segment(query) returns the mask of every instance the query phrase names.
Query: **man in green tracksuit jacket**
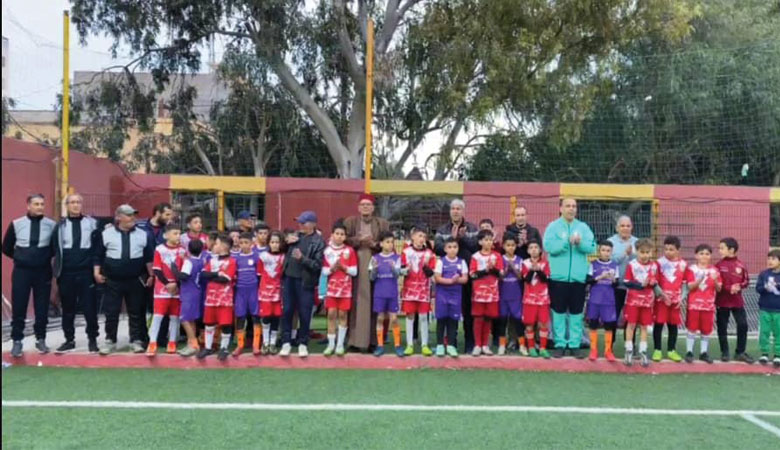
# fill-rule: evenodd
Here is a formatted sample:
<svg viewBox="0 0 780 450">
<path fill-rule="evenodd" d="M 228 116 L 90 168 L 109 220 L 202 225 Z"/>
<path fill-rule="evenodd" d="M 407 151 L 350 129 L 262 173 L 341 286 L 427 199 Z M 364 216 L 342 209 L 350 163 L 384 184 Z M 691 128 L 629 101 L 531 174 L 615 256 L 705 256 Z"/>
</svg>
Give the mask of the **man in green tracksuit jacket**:
<svg viewBox="0 0 780 450">
<path fill-rule="evenodd" d="M 588 225 L 576 219 L 577 203 L 574 198 L 563 198 L 560 203 L 561 217 L 547 225 L 543 239 L 543 247 L 548 252 L 551 273 L 550 292 L 555 346 L 554 357 L 563 357 L 567 350 L 574 356 L 580 358 L 584 355 L 579 350 L 582 338 L 583 324 L 583 315 L 586 292 L 586 277 L 589 270 L 588 255 L 594 253 L 596 249 L 594 234 Z M 569 331 L 567 342 L 566 334 L 567 326 Z"/>
</svg>

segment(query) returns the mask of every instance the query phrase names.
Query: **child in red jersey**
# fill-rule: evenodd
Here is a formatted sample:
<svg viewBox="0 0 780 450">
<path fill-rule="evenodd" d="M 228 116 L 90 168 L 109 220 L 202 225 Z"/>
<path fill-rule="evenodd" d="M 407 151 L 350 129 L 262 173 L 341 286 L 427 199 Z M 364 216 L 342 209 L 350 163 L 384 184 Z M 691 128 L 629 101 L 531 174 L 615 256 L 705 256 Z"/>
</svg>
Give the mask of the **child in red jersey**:
<svg viewBox="0 0 780 450">
<path fill-rule="evenodd" d="M 647 354 L 647 337 L 648 328 L 653 322 L 653 307 L 655 296 L 654 287 L 657 283 L 657 265 L 651 260 L 653 249 L 653 243 L 648 239 L 640 239 L 635 245 L 638 255 L 636 259 L 628 263 L 624 277 L 624 284 L 628 288 L 624 313 L 627 325 L 626 330 L 625 355 L 624 364 L 632 366 L 634 348 L 633 343 L 634 330 L 640 326 L 640 337 L 639 350 L 642 366 L 646 368 L 649 364 L 649 358 Z"/>
<path fill-rule="evenodd" d="M 259 309 L 262 322 L 262 343 L 261 354 L 265 355 L 278 353 L 276 344 L 280 319 L 282 312 L 281 289 L 285 251 L 283 247 L 284 235 L 275 230 L 270 236 L 268 242 L 268 251 L 259 252 L 257 270 L 260 280 L 258 291 Z"/>
<path fill-rule="evenodd" d="M 733 359 L 751 364 L 755 361 L 746 351 L 748 327 L 747 318 L 742 291 L 750 285 L 750 278 L 746 266 L 738 257 L 739 244 L 733 237 L 722 238 L 719 244 L 719 252 L 722 259 L 714 266 L 719 270 L 723 285 L 723 289 L 716 295 L 716 319 L 717 331 L 721 352 L 721 358 L 723 362 L 728 362 L 730 358 L 729 351 L 728 334 L 727 330 L 730 316 L 733 316 L 736 323 L 737 333 L 737 343 Z"/>
<path fill-rule="evenodd" d="M 708 353 L 708 336 L 712 333 L 715 308 L 716 293 L 722 289 L 722 280 L 718 269 L 711 265 L 712 248 L 706 244 L 701 244 L 695 248 L 696 258 L 696 264 L 689 267 L 686 278 L 689 289 L 687 320 L 686 324 L 688 331 L 685 361 L 692 364 L 694 357 L 693 350 L 697 331 L 700 333 L 700 359 L 710 364 L 713 362 Z"/>
<path fill-rule="evenodd" d="M 172 224 L 167 224 L 164 229 L 164 237 L 166 242 L 157 246 L 155 250 L 153 262 L 153 271 L 155 275 L 153 316 L 151 325 L 149 329 L 149 343 L 146 354 L 153 357 L 157 351 L 157 340 L 161 325 L 164 316 L 169 315 L 169 341 L 167 347 L 167 353 L 171 354 L 176 352 L 181 306 L 177 278 L 170 267 L 186 255 L 186 250 L 180 244 L 181 230 Z"/>
<path fill-rule="evenodd" d="M 348 327 L 348 315 L 351 308 L 352 294 L 352 277 L 357 276 L 357 258 L 354 249 L 344 244 L 346 237 L 346 229 L 343 222 L 338 222 L 333 226 L 330 239 L 330 243 L 323 252 L 323 260 L 322 274 L 328 277 L 325 305 L 327 312 L 328 344 L 323 353 L 327 357 L 335 352 L 337 356 L 343 356 L 345 352 L 344 344 Z M 336 335 L 337 321 L 338 323 L 338 341 Z"/>
<path fill-rule="evenodd" d="M 228 347 L 231 338 L 233 319 L 233 299 L 234 291 L 233 287 L 236 277 L 236 261 L 230 255 L 232 240 L 227 234 L 219 234 L 216 240 L 209 259 L 205 265 L 200 277 L 207 281 L 203 321 L 206 326 L 205 339 L 205 345 L 197 355 L 198 359 L 202 359 L 214 353 L 212 349 L 216 327 L 220 326 L 222 332 L 218 359 L 224 361 L 228 355 Z"/>
<path fill-rule="evenodd" d="M 489 337 L 493 319 L 499 318 L 499 280 L 500 274 L 504 267 L 502 256 L 494 250 L 494 237 L 491 231 L 482 229 L 477 233 L 477 241 L 482 249 L 473 255 L 469 267 L 469 273 L 472 279 L 472 315 L 474 319 L 473 329 L 475 346 L 472 352 L 472 356 L 478 356 L 482 354 L 489 356 L 493 354 L 489 345 Z"/>
<path fill-rule="evenodd" d="M 523 299 L 523 322 L 525 326 L 525 336 L 530 358 L 540 356 L 546 359 L 551 358 L 547 349 L 548 331 L 548 325 L 550 321 L 550 298 L 548 288 L 548 282 L 550 275 L 549 263 L 542 256 L 541 244 L 536 239 L 532 239 L 527 242 L 527 250 L 530 258 L 523 260 L 522 273 L 524 282 Z M 538 326 L 540 343 L 538 352 L 535 345 L 535 326 Z"/>
<path fill-rule="evenodd" d="M 653 332 L 654 344 L 653 361 L 659 362 L 663 359 L 662 346 L 662 333 L 665 324 L 668 329 L 667 358 L 675 362 L 679 362 L 683 359 L 676 350 L 678 328 L 682 323 L 681 306 L 682 300 L 687 294 L 687 286 L 684 280 L 688 267 L 687 262 L 679 256 L 679 252 L 681 245 L 680 239 L 676 236 L 667 236 L 664 241 L 664 255 L 657 260 L 658 284 L 656 288 L 657 297 L 654 306 L 654 321 Z"/>
<path fill-rule="evenodd" d="M 406 334 L 407 346 L 403 354 L 410 357 L 414 352 L 414 315 L 418 313 L 420 329 L 421 353 L 425 356 L 431 356 L 433 353 L 428 344 L 429 338 L 429 327 L 428 314 L 430 313 L 431 287 L 430 279 L 434 274 L 436 263 L 436 257 L 427 244 L 427 234 L 422 226 L 416 226 L 412 233 L 412 245 L 403 249 L 401 256 L 401 265 L 404 278 L 401 296 L 403 312 L 406 316 Z"/>
</svg>

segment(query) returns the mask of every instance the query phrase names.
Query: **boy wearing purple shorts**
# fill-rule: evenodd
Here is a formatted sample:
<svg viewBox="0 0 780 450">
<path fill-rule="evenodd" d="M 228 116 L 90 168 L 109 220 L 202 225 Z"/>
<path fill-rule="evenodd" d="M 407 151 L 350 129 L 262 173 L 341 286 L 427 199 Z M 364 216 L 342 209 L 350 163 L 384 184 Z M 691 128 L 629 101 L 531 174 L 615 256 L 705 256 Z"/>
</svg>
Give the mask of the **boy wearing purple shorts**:
<svg viewBox="0 0 780 450">
<path fill-rule="evenodd" d="M 591 348 L 589 359 L 594 362 L 598 356 L 598 333 L 599 323 L 603 324 L 605 331 L 605 358 L 613 363 L 615 359 L 612 349 L 612 337 L 615 331 L 617 323 L 615 304 L 615 287 L 619 279 L 619 266 L 611 260 L 613 245 L 609 240 L 599 241 L 598 252 L 598 259 L 591 263 L 588 279 L 590 287 L 590 296 L 588 301 L 587 318 L 589 324 Z"/>
<path fill-rule="evenodd" d="M 234 312 L 236 319 L 236 328 L 237 346 L 231 356 L 238 357 L 245 347 L 245 328 L 247 315 L 251 315 L 253 320 L 253 337 L 256 337 L 257 344 L 253 351 L 260 353 L 260 343 L 259 338 L 261 334 L 259 312 L 257 262 L 259 256 L 253 249 L 253 237 L 251 233 L 246 232 L 239 235 L 239 253 L 235 256 L 237 271 L 234 305 Z"/>
<path fill-rule="evenodd" d="M 389 324 L 392 328 L 396 355 L 403 358 L 403 349 L 401 345 L 401 332 L 397 317 L 399 306 L 398 278 L 401 270 L 401 256 L 394 252 L 395 240 L 393 235 L 390 231 L 380 232 L 378 239 L 380 243 L 381 252 L 373 256 L 369 264 L 369 278 L 374 281 L 373 298 L 373 312 L 377 314 L 376 330 L 377 336 L 377 345 L 374 355 L 378 357 L 384 354 L 385 318 L 389 316 Z"/>
<path fill-rule="evenodd" d="M 180 350 L 178 354 L 185 357 L 193 356 L 200 350 L 196 332 L 196 321 L 202 318 L 202 305 L 203 291 L 200 278 L 200 274 L 204 266 L 203 251 L 204 245 L 202 241 L 197 239 L 189 241 L 187 255 L 181 258 L 171 268 L 180 284 L 180 293 L 181 307 L 180 320 L 187 336 L 188 345 Z"/>
<path fill-rule="evenodd" d="M 459 322 L 461 317 L 463 285 L 468 281 L 468 268 L 465 261 L 457 256 L 459 248 L 457 241 L 453 236 L 444 241 L 445 256 L 438 260 L 434 272 L 434 280 L 436 284 L 435 316 L 437 320 L 437 339 L 436 356 L 443 357 L 445 353 L 444 337 L 446 332 L 447 339 L 446 344 L 446 354 L 452 357 L 457 357 L 456 339 Z"/>
</svg>

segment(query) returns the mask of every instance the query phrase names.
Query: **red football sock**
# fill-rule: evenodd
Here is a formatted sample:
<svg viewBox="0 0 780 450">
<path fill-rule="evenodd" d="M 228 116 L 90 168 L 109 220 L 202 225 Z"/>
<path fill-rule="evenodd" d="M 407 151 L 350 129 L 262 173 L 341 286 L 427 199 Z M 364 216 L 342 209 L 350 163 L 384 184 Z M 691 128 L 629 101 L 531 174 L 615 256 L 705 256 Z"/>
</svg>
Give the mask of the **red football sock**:
<svg viewBox="0 0 780 450">
<path fill-rule="evenodd" d="M 545 325 L 544 327 L 539 327 L 540 344 L 540 348 L 542 349 L 546 349 L 547 345 L 548 335 L 548 330 Z"/>
<path fill-rule="evenodd" d="M 492 320 L 490 319 L 483 319 L 482 338 L 482 346 L 488 346 L 490 341 L 489 339 L 492 326 Z"/>
<path fill-rule="evenodd" d="M 483 321 L 482 317 L 474 317 L 473 322 L 473 328 L 474 342 L 476 346 L 482 346 L 481 342 L 482 338 Z"/>
</svg>

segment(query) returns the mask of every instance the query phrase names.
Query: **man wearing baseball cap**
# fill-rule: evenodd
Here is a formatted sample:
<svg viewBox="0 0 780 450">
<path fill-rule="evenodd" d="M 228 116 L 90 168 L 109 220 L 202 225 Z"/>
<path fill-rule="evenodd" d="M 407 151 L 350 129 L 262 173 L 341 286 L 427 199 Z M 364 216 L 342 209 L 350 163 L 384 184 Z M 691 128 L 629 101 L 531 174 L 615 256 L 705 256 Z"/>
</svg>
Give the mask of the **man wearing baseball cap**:
<svg viewBox="0 0 780 450">
<path fill-rule="evenodd" d="M 298 333 L 298 354 L 302 357 L 309 356 L 307 347 L 312 310 L 314 302 L 314 293 L 318 283 L 322 265 L 325 243 L 322 237 L 316 232 L 317 216 L 313 211 L 304 211 L 295 219 L 300 228 L 299 232 L 287 238 L 288 251 L 284 263 L 284 283 L 282 291 L 283 299 L 283 315 L 282 319 L 283 327 L 281 356 L 289 356 L 291 349 L 291 333 L 293 315 L 297 312 L 300 322 L 300 327 Z"/>
<path fill-rule="evenodd" d="M 138 353 L 144 352 L 147 338 L 145 315 L 144 290 L 155 282 L 152 267 L 155 245 L 154 236 L 136 225 L 137 210 L 128 204 L 123 204 L 116 209 L 114 226 L 109 226 L 97 235 L 95 247 L 94 276 L 97 283 L 105 285 L 103 309 L 106 315 L 105 328 L 106 342 L 100 350 L 100 354 L 108 354 L 116 351 L 118 321 L 123 298 L 128 315 L 129 334 L 133 352 Z"/>
<path fill-rule="evenodd" d="M 243 233 L 246 232 L 250 233 L 254 233 L 254 227 L 253 223 L 252 216 L 249 211 L 244 210 L 238 213 L 236 217 L 239 230 Z"/>
</svg>

